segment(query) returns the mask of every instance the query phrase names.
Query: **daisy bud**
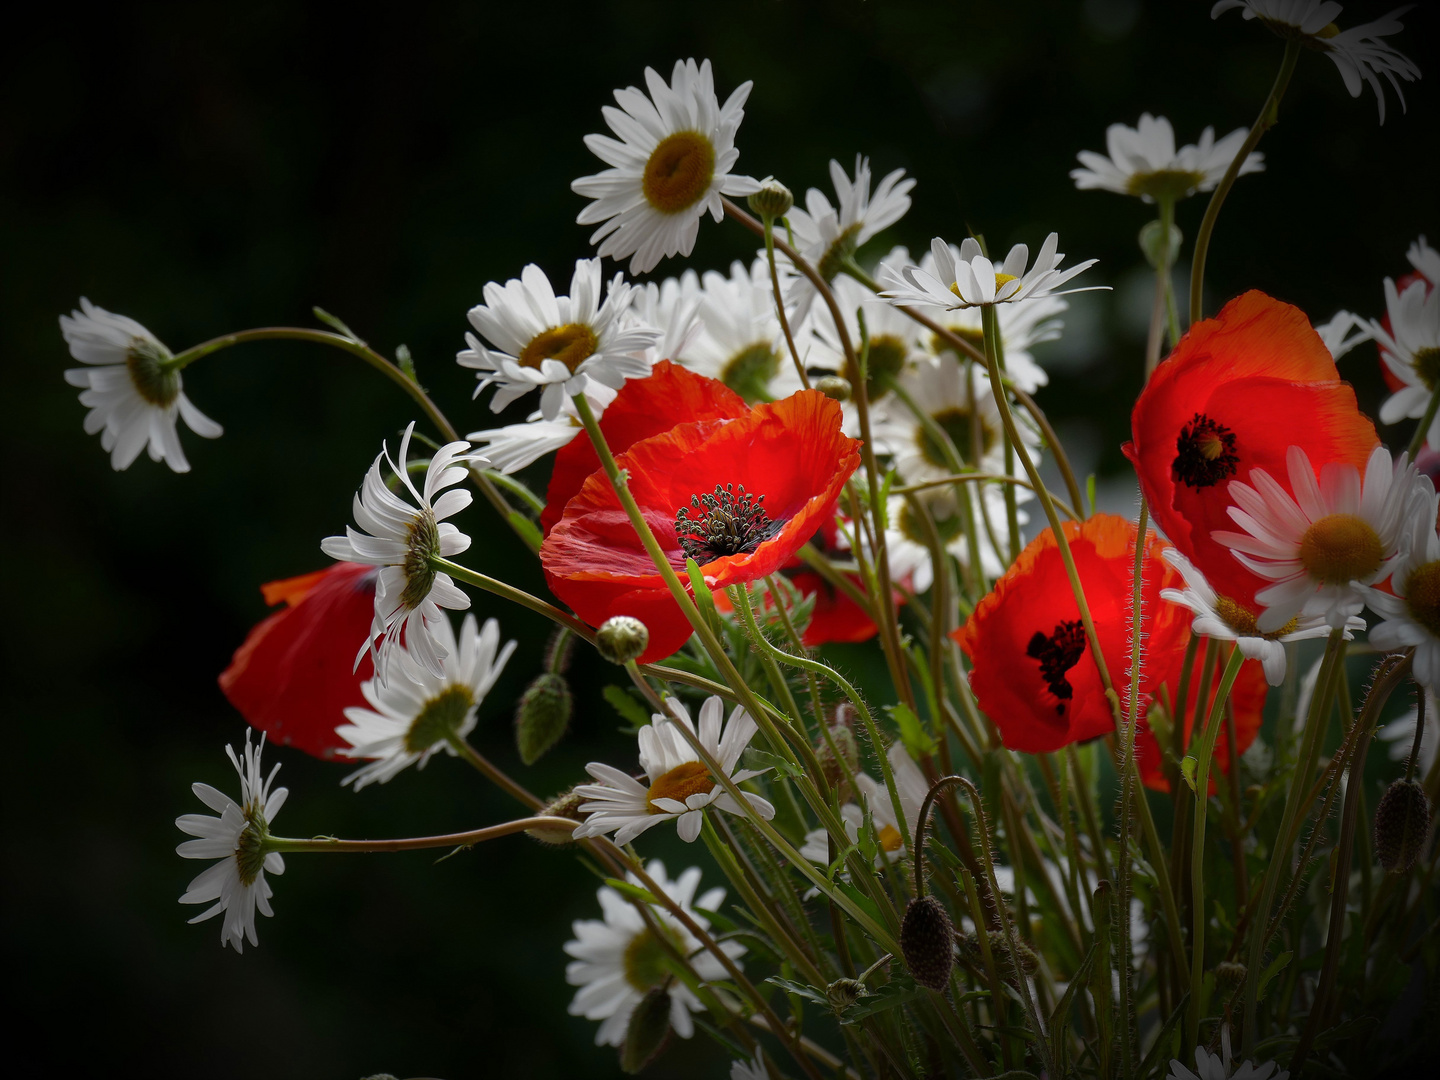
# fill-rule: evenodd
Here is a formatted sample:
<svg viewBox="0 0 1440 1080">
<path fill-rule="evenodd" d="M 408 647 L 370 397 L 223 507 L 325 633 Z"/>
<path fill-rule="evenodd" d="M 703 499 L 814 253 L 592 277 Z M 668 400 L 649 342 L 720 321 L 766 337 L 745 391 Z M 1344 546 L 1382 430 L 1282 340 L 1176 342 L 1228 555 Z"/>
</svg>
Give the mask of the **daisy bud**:
<svg viewBox="0 0 1440 1080">
<path fill-rule="evenodd" d="M 954 928 L 944 908 L 934 896 L 924 896 L 910 901 L 903 916 L 900 943 L 905 962 L 915 980 L 929 989 L 942 992 L 948 984 L 954 958 Z"/>
<path fill-rule="evenodd" d="M 596 647 L 603 658 L 617 665 L 623 665 L 636 659 L 644 653 L 649 641 L 649 632 L 644 623 L 634 617 L 621 615 L 608 618 L 597 631 Z"/>
<path fill-rule="evenodd" d="M 1242 963 L 1231 961 L 1221 961 L 1214 970 L 1216 987 L 1219 992 L 1227 996 L 1243 985 L 1247 975 L 1247 967 Z"/>
<path fill-rule="evenodd" d="M 1164 239 L 1161 223 L 1157 220 L 1152 220 L 1142 227 L 1139 234 L 1139 245 L 1151 268 L 1159 268 L 1162 256 L 1165 260 L 1165 268 L 1169 268 L 1175 262 L 1183 242 L 1183 232 L 1172 223 L 1169 232 L 1169 249 L 1164 248 Z"/>
<path fill-rule="evenodd" d="M 620 1056 L 620 1067 L 627 1074 L 637 1074 L 659 1055 L 667 1041 L 670 1031 L 671 999 L 667 982 L 648 991 L 634 1010 L 630 1018 Z"/>
<path fill-rule="evenodd" d="M 828 375 L 820 378 L 813 384 L 813 388 L 817 390 L 829 398 L 842 403 L 850 400 L 852 393 L 851 383 L 846 379 L 837 375 Z"/>
<path fill-rule="evenodd" d="M 750 209 L 764 218 L 773 219 L 782 217 L 790 210 L 794 203 L 793 194 L 787 187 L 772 177 L 766 177 L 760 184 L 759 190 L 749 195 L 747 200 Z"/>
<path fill-rule="evenodd" d="M 516 742 L 522 761 L 527 765 L 533 764 L 558 742 L 568 726 L 573 708 L 572 696 L 566 678 L 546 671 L 534 679 L 518 701 L 515 718 Z"/>
<path fill-rule="evenodd" d="M 866 993 L 864 985 L 856 979 L 843 978 L 833 981 L 826 989 L 826 995 L 832 1006 L 837 1009 L 843 1009 L 851 1005 Z"/>
<path fill-rule="evenodd" d="M 1396 780 L 1386 791 L 1377 807 L 1374 817 L 1374 844 L 1379 861 L 1387 872 L 1404 873 L 1412 867 L 1419 855 L 1429 829 L 1432 811 L 1423 787 L 1415 780 Z"/>
<path fill-rule="evenodd" d="M 538 812 L 538 816 L 565 818 L 577 821 L 583 821 L 585 815 L 579 811 L 580 804 L 585 801 L 585 797 L 579 794 L 572 788 L 556 796 Z M 558 826 L 543 826 L 526 830 L 526 835 L 550 845 L 562 845 L 573 841 L 573 830 Z"/>
</svg>

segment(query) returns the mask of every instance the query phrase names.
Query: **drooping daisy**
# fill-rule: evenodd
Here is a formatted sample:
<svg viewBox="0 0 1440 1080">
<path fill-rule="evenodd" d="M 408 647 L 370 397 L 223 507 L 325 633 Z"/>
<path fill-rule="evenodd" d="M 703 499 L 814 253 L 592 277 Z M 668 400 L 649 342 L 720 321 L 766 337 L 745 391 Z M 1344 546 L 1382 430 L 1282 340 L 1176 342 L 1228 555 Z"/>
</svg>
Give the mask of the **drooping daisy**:
<svg viewBox="0 0 1440 1080">
<path fill-rule="evenodd" d="M 435 638 L 443 607 L 458 611 L 468 608 L 470 601 L 447 574 L 433 569 L 431 559 L 456 555 L 468 549 L 470 538 L 444 519 L 467 507 L 473 499 L 468 490 L 441 491 L 467 478 L 467 464 L 486 465 L 485 459 L 467 454 L 468 444 L 459 441 L 444 445 L 434 455 L 427 470 L 422 494 L 413 484 L 408 473 L 408 450 L 414 422 L 406 428 L 400 449 L 398 468 L 383 446 L 353 501 L 353 513 L 359 529 L 347 525 L 346 535 L 327 538 L 320 544 L 323 552 L 334 559 L 382 567 L 376 585 L 374 621 L 369 639 L 361 645 L 356 661 L 369 648 L 378 680 L 386 683 L 388 660 L 397 648 L 403 631 L 408 654 L 437 679 L 444 674 L 441 662 L 447 654 Z M 389 489 L 379 467 L 383 459 L 417 504 L 412 505 Z"/>
<path fill-rule="evenodd" d="M 979 243 L 968 236 L 957 249 L 938 236 L 930 244 L 936 268 L 932 274 L 914 266 L 886 274 L 881 283 L 890 286 L 880 294 L 898 305 L 916 305 L 944 310 L 1012 302 L 1041 297 L 1110 288 L 1102 286 L 1063 289 L 1059 288 L 1097 262 L 1092 258 L 1063 271 L 1058 269 L 1065 256 L 1057 252 L 1058 233 L 1049 233 L 1032 265 L 1029 261 L 1029 249 L 1024 243 L 1013 246 L 1003 263 L 997 265 L 982 253 Z"/>
<path fill-rule="evenodd" d="M 1433 492 L 1427 492 L 1429 479 L 1421 477 L 1416 482 L 1422 493 L 1413 501 L 1405 527 L 1409 533 L 1408 556 L 1394 572 L 1390 582 L 1391 592 L 1370 588 L 1366 602 L 1383 619 L 1370 631 L 1369 640 L 1379 650 L 1394 651 L 1415 646 L 1413 668 L 1416 681 L 1432 691 L 1440 684 L 1440 537 L 1436 530 L 1437 511 L 1440 507 Z"/>
<path fill-rule="evenodd" d="M 194 879 L 179 902 L 189 904 L 214 903 L 189 923 L 196 923 L 223 913 L 221 942 L 242 953 L 245 940 L 258 947 L 255 922 L 256 909 L 269 918 L 274 916 L 268 899 L 274 894 L 265 875 L 284 873 L 283 857 L 277 852 L 264 852 L 269 823 L 278 814 L 288 795 L 288 788 L 270 789 L 280 764 L 262 779 L 260 759 L 265 740 L 263 734 L 258 745 L 251 745 L 251 731 L 247 729 L 243 760 L 228 744 L 225 750 L 240 779 L 241 793 L 238 802 L 205 783 L 192 784 L 194 794 L 221 817 L 189 813 L 176 819 L 177 828 L 197 839 L 182 842 L 176 849 L 181 858 L 219 860 Z"/>
<path fill-rule="evenodd" d="M 1229 482 L 1230 516 L 1245 532 L 1215 531 L 1212 539 L 1230 548 L 1237 559 L 1255 574 L 1274 583 L 1257 591 L 1254 600 L 1265 608 L 1255 622 L 1262 634 L 1280 631 L 1301 614 L 1322 614 L 1327 625 L 1342 630 L 1363 607 L 1370 593 L 1365 587 L 1386 578 L 1404 555 L 1412 504 L 1417 491 L 1415 468 L 1404 454 L 1393 463 L 1388 449 L 1379 446 L 1370 455 L 1363 478 L 1353 466 L 1332 462 L 1323 466 L 1318 482 L 1305 450 L 1293 445 L 1287 453 L 1288 480 L 1295 497 L 1264 469 L 1252 469 L 1248 484 L 1237 480 Z"/>
<path fill-rule="evenodd" d="M 1370 85 L 1377 99 L 1380 124 L 1385 120 L 1385 97 L 1379 76 L 1383 75 L 1393 88 L 1405 110 L 1405 102 L 1399 80 L 1412 81 L 1420 77 L 1420 71 L 1413 61 L 1381 39 L 1404 29 L 1399 17 L 1409 8 L 1398 8 L 1379 19 L 1341 31 L 1334 21 L 1344 8 L 1331 0 L 1217 0 L 1212 9 L 1212 18 L 1217 18 L 1226 11 L 1239 8 L 1246 20 L 1258 19 L 1281 38 L 1300 38 L 1308 46 L 1328 55 L 1340 72 L 1350 95 L 1355 99 L 1361 95 L 1364 81 Z"/>
<path fill-rule="evenodd" d="M 1381 405 L 1380 418 L 1383 424 L 1394 424 L 1406 418 L 1423 418 L 1440 383 L 1440 291 L 1423 279 L 1412 280 L 1401 292 L 1393 280 L 1387 277 L 1384 282 L 1387 311 L 1386 322 L 1372 321 L 1368 324 L 1369 335 L 1379 344 L 1382 361 L 1388 371 L 1402 386 Z M 1431 445 L 1440 445 L 1440 412 L 1436 412 L 1424 439 Z"/>
<path fill-rule="evenodd" d="M 1204 1046 L 1196 1046 L 1195 1051 L 1196 1072 L 1192 1072 L 1177 1059 L 1172 1059 L 1167 1080 L 1288 1080 L 1289 1074 L 1288 1070 L 1275 1071 L 1277 1067 L 1273 1061 L 1257 1065 L 1247 1059 L 1237 1068 L 1233 1067 L 1229 1025 L 1223 1024 L 1221 1031 L 1222 1055 L 1210 1054 Z"/>
<path fill-rule="evenodd" d="M 658 329 L 661 335 L 650 350 L 651 363 L 663 360 L 674 360 L 684 355 L 704 329 L 700 314 L 702 298 L 694 273 L 690 272 L 679 278 L 669 277 L 658 283 L 648 282 L 636 287 L 628 317 L 640 324 Z"/>
<path fill-rule="evenodd" d="M 1330 628 L 1321 615 L 1299 615 L 1275 632 L 1263 633 L 1258 629 L 1255 614 L 1231 598 L 1217 594 L 1200 571 L 1175 548 L 1167 548 L 1161 556 L 1183 576 L 1186 586 L 1183 590 L 1168 588 L 1161 591 L 1161 598 L 1186 608 L 1194 614 L 1192 629 L 1194 633 L 1218 640 L 1235 642 L 1243 655 L 1261 661 L 1269 685 L 1278 686 L 1283 682 L 1287 668 L 1285 643 L 1329 636 Z M 1351 641 L 1353 631 L 1366 629 L 1364 620 L 1356 616 L 1347 619 L 1344 638 Z"/>
<path fill-rule="evenodd" d="M 623 846 L 648 829 L 667 820 L 676 820 L 680 838 L 692 843 L 699 835 L 707 805 L 736 814 L 744 813 L 733 797 L 721 787 L 676 725 L 684 725 L 736 784 L 762 774 L 763 770 L 735 770 L 740 757 L 758 728 L 754 719 L 738 705 L 722 725 L 723 701 L 712 695 L 700 708 L 698 733 L 686 707 L 673 697 L 666 702 L 671 715 L 653 714 L 652 723 L 639 730 L 640 764 L 649 784 L 643 784 L 622 771 L 600 762 L 589 763 L 585 768 L 598 783 L 578 786 L 574 791 L 587 800 L 579 808 L 590 816 L 574 832 L 575 839 L 614 833 L 614 843 Z M 756 813 L 767 820 L 774 816 L 774 807 L 762 797 L 746 792 L 744 796 Z"/>
<path fill-rule="evenodd" d="M 353 783 L 356 791 L 374 782 L 385 783 L 413 763 L 421 769 L 438 749 L 455 756 L 450 736 L 464 738 L 475 726 L 479 706 L 497 679 L 517 644 L 512 640 L 499 649 L 499 627 L 496 619 L 488 619 L 479 631 L 474 614 L 466 614 L 457 643 L 449 618 L 442 615 L 429 628 L 446 657 L 443 676 L 435 676 L 402 646 L 395 658 L 408 678 L 383 682 L 367 680 L 360 688 L 370 707 L 348 707 L 343 714 L 350 723 L 337 726 L 336 735 L 348 744 L 340 752 L 345 756 L 370 762 L 344 778 L 343 784 Z"/>
<path fill-rule="evenodd" d="M 483 292 L 486 301 L 467 312 L 470 323 L 492 346 L 466 333 L 468 348 L 457 353 L 457 364 L 482 371 L 475 394 L 493 383 L 497 388 L 490 407 L 495 413 L 532 390 L 543 387 L 540 408 L 546 420 L 557 420 L 564 400 L 586 391 L 592 380 L 616 390 L 628 379 L 645 376 L 654 360 L 647 352 L 660 338 L 659 330 L 626 318 L 635 291 L 618 274 L 608 283 L 602 303 L 600 259 L 577 260 L 568 296 L 557 297 L 546 274 L 535 264 L 526 265 L 520 279 L 486 283 Z"/>
<path fill-rule="evenodd" d="M 836 159 L 830 161 L 829 167 L 839 206 L 832 205 L 826 194 L 816 188 L 808 189 L 805 209 L 795 207 L 788 216 L 798 252 L 827 281 L 835 280 L 844 262 L 854 257 L 856 250 L 907 213 L 911 205 L 910 192 L 916 184 L 916 179 L 905 177 L 905 169 L 896 169 L 884 176 L 872 195 L 869 159 L 857 153 L 853 182 Z M 814 286 L 806 276 L 797 273 L 790 277 L 786 294 L 787 310 L 794 311 L 796 320 L 805 318 L 816 295 Z"/>
<path fill-rule="evenodd" d="M 601 224 L 589 241 L 600 245 L 597 254 L 619 260 L 630 256 L 633 275 L 653 269 L 663 257 L 692 253 L 701 216 L 708 210 L 717 222 L 723 217 L 721 195 L 745 196 L 759 189 L 756 180 L 732 172 L 739 156 L 734 144 L 752 82 L 744 82 L 721 106 L 716 95 L 709 59 L 697 66 L 693 59 L 676 62 L 669 85 L 652 67 L 644 72 L 649 95 L 634 87 L 614 92 L 619 109 L 607 105 L 601 112 L 617 139 L 602 135 L 587 135 L 585 145 L 610 168 L 572 182 L 572 191 L 594 200 L 576 217 L 579 225 Z"/>
<path fill-rule="evenodd" d="M 738 260 L 732 263 L 729 276 L 708 270 L 699 284 L 701 330 L 677 358 L 688 368 L 721 381 L 751 403 L 787 396 L 800 386 L 777 314 L 768 267 L 764 259 L 755 259 L 749 267 Z M 682 287 L 697 288 L 695 273 L 687 271 L 682 278 Z M 792 326 L 792 334 L 801 328 Z"/>
<path fill-rule="evenodd" d="M 1213 126 L 1204 128 L 1198 144 L 1185 145 L 1177 153 L 1173 129 L 1168 119 L 1144 113 L 1135 129 L 1119 123 L 1107 127 L 1108 157 L 1085 149 L 1076 155 L 1084 167 L 1072 170 L 1070 175 L 1080 190 L 1100 189 L 1139 197 L 1148 202 L 1180 199 L 1196 192 L 1214 190 L 1247 138 L 1247 129 L 1238 128 L 1216 143 Z M 1263 154 L 1254 151 L 1247 156 L 1237 175 L 1263 171 Z"/>
<path fill-rule="evenodd" d="M 525 422 L 470 433 L 465 437 L 468 441 L 482 445 L 490 467 L 504 474 L 513 474 L 548 454 L 559 450 L 584 432 L 584 428 L 572 399 L 566 397 L 561 403 L 557 418 L 548 421 L 540 410 L 533 412 Z M 597 418 L 614 398 L 617 392 L 601 384 L 591 382 L 584 393 Z"/>
<path fill-rule="evenodd" d="M 180 372 L 164 366 L 173 354 L 145 328 L 133 319 L 106 311 L 82 297 L 80 310 L 60 316 L 60 326 L 72 356 L 88 367 L 65 370 L 67 383 L 83 390 L 78 400 L 89 409 L 83 425 L 87 434 L 101 433 L 102 448 L 111 454 L 112 467 L 117 471 L 126 469 L 145 448 L 153 461 L 166 461 L 175 472 L 188 472 L 190 467 L 177 435 L 177 415 L 196 435 L 212 439 L 221 436 L 224 428 L 200 412 L 183 392 Z"/>
<path fill-rule="evenodd" d="M 596 1036 L 596 1045 L 622 1046 L 632 1012 L 647 992 L 665 982 L 675 972 L 666 941 L 677 954 L 689 958 L 690 966 L 702 981 L 726 979 L 725 967 L 668 910 L 652 904 L 649 912 L 665 942 L 660 941 L 631 902 L 607 885 L 596 892 L 603 914 L 603 920 L 577 920 L 571 924 L 575 937 L 564 945 L 565 952 L 574 959 L 566 967 L 566 982 L 578 988 L 567 1012 L 602 1022 Z M 725 899 L 725 889 L 717 887 L 695 897 L 702 871 L 692 866 L 673 881 L 668 880 L 663 863 L 656 859 L 646 866 L 646 873 L 660 890 L 682 908 L 703 929 L 709 929 L 709 920 L 696 908 L 716 912 Z M 671 1029 L 682 1038 L 689 1038 L 694 1031 L 691 1013 L 703 1010 L 703 1004 L 677 977 L 670 982 Z M 745 946 L 733 939 L 719 943 L 726 956 L 736 960 L 746 952 Z M 627 880 L 640 887 L 640 880 L 632 873 Z"/>
</svg>

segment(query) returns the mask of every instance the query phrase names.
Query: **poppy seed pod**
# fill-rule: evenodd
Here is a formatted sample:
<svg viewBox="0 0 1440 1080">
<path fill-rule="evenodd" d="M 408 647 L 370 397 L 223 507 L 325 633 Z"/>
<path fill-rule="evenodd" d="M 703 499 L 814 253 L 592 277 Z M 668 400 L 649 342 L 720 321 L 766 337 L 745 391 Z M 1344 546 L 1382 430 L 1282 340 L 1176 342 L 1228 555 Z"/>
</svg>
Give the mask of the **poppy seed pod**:
<svg viewBox="0 0 1440 1080">
<path fill-rule="evenodd" d="M 954 928 L 944 908 L 934 896 L 924 896 L 910 901 L 904 914 L 900 938 L 901 949 L 908 968 L 917 982 L 932 990 L 943 991 L 948 983 L 954 960 Z"/>
<path fill-rule="evenodd" d="M 630 1017 L 620 1055 L 620 1067 L 626 1074 L 638 1074 L 662 1052 L 670 1032 L 671 996 L 666 982 L 649 990 L 635 1008 Z"/>
<path fill-rule="evenodd" d="M 1415 780 L 1398 780 L 1392 783 L 1380 800 L 1374 815 L 1373 831 L 1376 854 L 1383 868 L 1390 873 L 1404 873 L 1414 865 L 1428 832 L 1431 818 L 1431 809 L 1424 788 Z"/>
<path fill-rule="evenodd" d="M 517 748 L 524 763 L 530 766 L 558 742 L 567 728 L 573 709 L 573 699 L 565 676 L 547 672 L 536 677 L 521 697 L 517 705 L 515 724 Z"/>
<path fill-rule="evenodd" d="M 578 822 L 584 820 L 585 815 L 579 811 L 579 806 L 586 798 L 578 793 L 572 787 L 549 801 L 538 813 L 539 816 L 571 819 Z M 526 830 L 526 835 L 550 845 L 560 845 L 573 842 L 573 830 L 559 825 L 553 826 L 540 826 Z"/>
</svg>

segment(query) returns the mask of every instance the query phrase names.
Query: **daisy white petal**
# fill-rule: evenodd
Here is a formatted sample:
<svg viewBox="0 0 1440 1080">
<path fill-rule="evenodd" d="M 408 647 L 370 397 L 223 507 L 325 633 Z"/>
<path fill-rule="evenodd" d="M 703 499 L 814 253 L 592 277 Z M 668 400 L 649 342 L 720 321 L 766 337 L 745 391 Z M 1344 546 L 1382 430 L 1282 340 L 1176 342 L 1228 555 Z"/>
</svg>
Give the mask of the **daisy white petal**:
<svg viewBox="0 0 1440 1080">
<path fill-rule="evenodd" d="M 1213 191 L 1242 147 L 1248 132 L 1241 127 L 1216 142 L 1213 128 L 1206 127 L 1197 144 L 1186 145 L 1176 152 L 1173 130 L 1167 118 L 1142 114 L 1136 129 L 1116 123 L 1107 130 L 1108 157 L 1085 150 L 1077 155 L 1083 166 L 1069 173 L 1079 189 L 1100 189 L 1139 197 L 1148 202 L 1180 199 L 1196 192 Z M 1254 151 L 1247 156 L 1237 175 L 1263 171 L 1263 155 Z"/>
<path fill-rule="evenodd" d="M 977 243 L 970 239 L 954 250 L 940 237 L 931 242 L 937 268 L 943 274 L 937 278 L 916 268 L 884 273 L 880 282 L 888 287 L 879 294 L 897 305 L 915 305 L 949 311 L 963 308 L 1021 301 L 1074 292 L 1110 288 L 1105 286 L 1064 289 L 1060 287 L 1096 263 L 1091 259 L 1064 270 L 1059 269 L 1065 255 L 1058 252 L 1058 234 L 1052 232 L 1047 237 L 1033 263 L 1029 263 L 1028 252 L 1024 245 L 1016 245 L 998 270 L 990 259 L 982 254 Z M 1011 273 L 1029 264 L 1029 269 L 1021 273 Z"/>
</svg>

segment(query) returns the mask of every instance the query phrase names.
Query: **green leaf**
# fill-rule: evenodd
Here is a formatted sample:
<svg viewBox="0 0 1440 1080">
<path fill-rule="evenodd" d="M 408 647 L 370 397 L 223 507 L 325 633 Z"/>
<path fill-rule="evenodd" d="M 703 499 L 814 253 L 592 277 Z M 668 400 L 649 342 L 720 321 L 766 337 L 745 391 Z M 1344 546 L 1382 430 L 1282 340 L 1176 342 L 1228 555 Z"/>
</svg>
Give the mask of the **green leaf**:
<svg viewBox="0 0 1440 1080">
<path fill-rule="evenodd" d="M 606 878 L 604 883 L 629 898 L 648 904 L 656 905 L 660 902 L 647 890 L 624 880 L 612 878 Z"/>
<path fill-rule="evenodd" d="M 1196 773 L 1198 765 L 1198 759 L 1192 755 L 1188 755 L 1179 762 L 1182 777 L 1192 791 L 1196 791 Z"/>
<path fill-rule="evenodd" d="M 926 991 L 909 979 L 900 977 L 871 991 L 840 1013 L 840 1023 L 846 1025 L 853 1024 L 865 1018 L 902 1005 L 925 996 Z"/>
<path fill-rule="evenodd" d="M 779 777 L 796 777 L 804 775 L 804 770 L 785 758 L 752 747 L 745 750 L 743 757 L 744 767 L 748 769 L 761 770 L 773 769 Z"/>
<path fill-rule="evenodd" d="M 402 343 L 396 347 L 396 356 L 397 364 L 403 373 L 414 383 L 418 384 L 418 378 L 413 358 L 407 345 Z"/>
<path fill-rule="evenodd" d="M 606 702 L 610 704 L 630 726 L 620 730 L 625 734 L 632 734 L 650 723 L 650 714 L 630 693 L 620 686 L 611 684 L 604 687 L 602 694 Z"/>
<path fill-rule="evenodd" d="M 1050 1017 L 1049 1028 L 1052 1056 L 1063 1075 L 1065 1069 L 1065 1052 L 1069 1039 L 1070 1014 L 1078 990 L 1087 984 L 1094 959 L 1098 951 L 1098 942 L 1091 946 L 1080 966 L 1071 977 L 1066 991 Z"/>
<path fill-rule="evenodd" d="M 1088 475 L 1086 482 L 1086 493 L 1092 514 L 1096 506 L 1096 491 L 1097 481 L 1096 474 L 1092 473 Z M 1083 508 L 1078 507 L 1076 508 L 1077 513 L 1084 513 Z"/>
<path fill-rule="evenodd" d="M 884 921 L 879 910 L 873 902 L 850 883 L 845 881 L 835 881 L 835 887 L 853 903 L 867 914 L 876 924 L 883 925 Z"/>
<path fill-rule="evenodd" d="M 896 722 L 901 740 L 912 757 L 920 758 L 929 756 L 936 749 L 937 741 L 927 733 L 915 713 L 904 702 L 891 706 L 887 706 L 886 710 Z"/>
<path fill-rule="evenodd" d="M 1257 985 L 1256 1000 L 1263 1000 L 1267 986 L 1271 979 L 1286 967 L 1293 957 L 1293 952 L 1286 951 L 1275 958 L 1264 970 Z"/>
<path fill-rule="evenodd" d="M 364 345 L 364 341 L 349 328 L 342 320 L 326 311 L 318 306 L 313 306 L 312 311 L 316 318 L 331 327 L 347 339 L 357 344 Z"/>
<path fill-rule="evenodd" d="M 789 993 L 822 1005 L 828 1008 L 830 1004 L 824 990 L 796 982 L 777 976 L 771 976 L 764 981 L 776 986 Z"/>
<path fill-rule="evenodd" d="M 718 634 L 722 624 L 714 603 L 712 592 L 695 559 L 686 558 L 686 569 L 695 603 L 707 625 Z"/>
</svg>

